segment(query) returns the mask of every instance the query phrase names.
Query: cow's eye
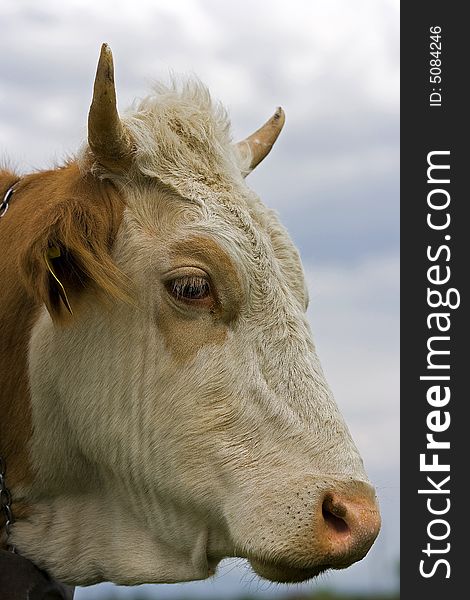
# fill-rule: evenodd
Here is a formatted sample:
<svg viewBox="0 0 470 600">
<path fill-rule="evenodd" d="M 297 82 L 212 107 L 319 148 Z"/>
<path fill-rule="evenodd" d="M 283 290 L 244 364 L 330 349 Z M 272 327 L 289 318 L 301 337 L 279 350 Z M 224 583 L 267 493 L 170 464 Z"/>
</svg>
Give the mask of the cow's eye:
<svg viewBox="0 0 470 600">
<path fill-rule="evenodd" d="M 167 288 L 173 297 L 177 300 L 189 303 L 204 303 L 204 301 L 211 297 L 211 289 L 209 281 L 205 277 L 199 276 L 184 276 L 173 279 L 167 283 Z"/>
</svg>

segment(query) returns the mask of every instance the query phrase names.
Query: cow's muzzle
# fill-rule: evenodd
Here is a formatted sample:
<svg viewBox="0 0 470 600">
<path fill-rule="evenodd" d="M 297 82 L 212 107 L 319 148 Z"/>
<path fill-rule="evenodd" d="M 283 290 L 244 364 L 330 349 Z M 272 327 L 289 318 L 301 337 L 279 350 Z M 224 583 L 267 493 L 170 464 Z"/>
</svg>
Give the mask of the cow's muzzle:
<svg viewBox="0 0 470 600">
<path fill-rule="evenodd" d="M 331 484 L 319 494 L 315 494 L 314 506 L 303 503 L 302 507 L 307 511 L 308 518 L 302 515 L 301 506 L 295 507 L 295 515 L 289 514 L 293 520 L 291 524 L 297 531 L 290 540 L 287 551 L 267 557 L 249 556 L 250 563 L 257 574 L 272 581 L 281 582 L 297 582 L 309 579 L 328 569 L 343 569 L 364 557 L 372 546 L 380 530 L 381 519 L 373 487 L 368 483 L 361 481 L 340 481 L 337 486 Z"/>
</svg>

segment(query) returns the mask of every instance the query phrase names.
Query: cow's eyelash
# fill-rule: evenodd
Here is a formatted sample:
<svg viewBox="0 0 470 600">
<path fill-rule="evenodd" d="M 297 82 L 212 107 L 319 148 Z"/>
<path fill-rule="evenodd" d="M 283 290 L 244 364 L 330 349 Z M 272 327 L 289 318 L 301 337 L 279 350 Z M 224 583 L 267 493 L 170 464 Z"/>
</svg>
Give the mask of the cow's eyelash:
<svg viewBox="0 0 470 600">
<path fill-rule="evenodd" d="M 169 282 L 168 288 L 170 292 L 177 300 L 190 301 L 201 300 L 209 297 L 211 293 L 211 289 L 209 281 L 205 278 L 200 276 L 186 276 L 182 277 L 179 277 Z"/>
</svg>

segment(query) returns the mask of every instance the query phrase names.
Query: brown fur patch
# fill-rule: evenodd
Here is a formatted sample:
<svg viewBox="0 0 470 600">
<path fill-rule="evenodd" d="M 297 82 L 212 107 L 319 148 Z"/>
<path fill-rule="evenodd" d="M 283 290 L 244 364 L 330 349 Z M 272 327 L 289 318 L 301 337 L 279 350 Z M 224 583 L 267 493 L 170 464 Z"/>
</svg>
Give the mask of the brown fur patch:
<svg viewBox="0 0 470 600">
<path fill-rule="evenodd" d="M 30 331 L 37 314 L 37 308 L 32 300 L 26 296 L 19 281 L 17 270 L 8 273 L 8 263 L 15 260 L 15 243 L 8 226 L 8 222 L 15 209 L 16 198 L 12 197 L 8 212 L 0 221 L 0 279 L 2 291 L 0 298 L 0 453 L 6 463 L 6 482 L 11 492 L 15 486 L 23 486 L 32 480 L 26 452 L 26 445 L 31 435 L 31 422 L 26 358 Z M 9 172 L 0 172 L 0 195 L 3 199 L 6 190 L 19 178 Z M 14 493 L 12 508 L 15 518 L 21 517 L 24 511 L 15 499 Z M 0 510 L 0 534 L 4 534 L 4 513 Z M 0 549 L 5 543 L 5 539 L 0 536 Z"/>
<path fill-rule="evenodd" d="M 26 241 L 17 253 L 19 270 L 27 289 L 37 301 L 45 304 L 55 322 L 68 321 L 68 314 L 60 298 L 57 285 L 47 268 L 44 257 L 48 249 L 53 246 L 59 248 L 61 257 L 53 260 L 54 269 L 69 297 L 73 310 L 79 306 L 81 293 L 91 286 L 99 295 L 128 299 L 125 290 L 125 280 L 112 261 L 110 255 L 111 246 L 122 218 L 123 205 L 113 184 L 95 179 L 90 175 L 82 176 L 74 163 L 65 168 L 29 176 L 19 185 L 18 194 L 27 197 L 37 205 L 26 213 L 18 224 L 19 231 L 15 231 Z"/>
<path fill-rule="evenodd" d="M 223 308 L 222 319 L 228 322 L 235 318 L 244 298 L 239 272 L 230 257 L 216 241 L 210 238 L 201 236 L 194 236 L 176 243 L 171 249 L 170 258 L 175 265 L 182 261 L 189 265 L 207 264 L 214 275 L 218 296 Z"/>
<path fill-rule="evenodd" d="M 175 358 L 180 364 L 188 362 L 193 359 L 197 352 L 206 345 L 222 345 L 226 339 L 227 335 L 227 329 L 225 325 L 209 314 L 202 315 L 193 319 L 185 319 L 176 315 L 176 314 L 167 303 L 157 317 L 157 323 L 160 331 L 164 337 L 166 345 L 170 350 Z"/>
<path fill-rule="evenodd" d="M 213 240 L 202 236 L 189 238 L 178 242 L 170 249 L 170 260 L 174 268 L 184 265 L 204 268 L 210 272 L 213 278 L 212 285 L 215 290 L 214 306 L 212 310 L 202 309 L 196 309 L 186 316 L 178 313 L 172 308 L 170 303 L 165 303 L 157 317 L 157 324 L 165 339 L 167 346 L 180 363 L 192 360 L 197 352 L 206 345 L 221 345 L 225 342 L 229 325 L 236 317 L 242 301 L 243 295 L 238 272 L 227 253 Z"/>
<path fill-rule="evenodd" d="M 123 288 L 123 279 L 110 257 L 110 250 L 122 217 L 123 205 L 113 185 L 80 174 L 75 163 L 63 168 L 30 175 L 21 179 L 11 199 L 9 210 L 0 221 L 0 281 L 2 292 L 0 296 L 0 453 L 7 462 L 6 480 L 13 495 L 14 518 L 19 519 L 27 514 L 27 507 L 19 501 L 15 490 L 27 488 L 33 481 L 28 454 L 28 445 L 31 435 L 31 412 L 28 379 L 28 346 L 32 328 L 37 318 L 41 305 L 45 304 L 56 322 L 66 321 L 68 313 L 61 302 L 44 259 L 44 254 L 49 246 L 55 245 L 61 249 L 62 256 L 54 266 L 67 291 L 74 310 L 79 305 L 81 291 L 92 288 L 104 295 L 127 297 Z M 0 188 L 1 196 L 19 178 L 12 173 L 0 171 Z"/>
</svg>

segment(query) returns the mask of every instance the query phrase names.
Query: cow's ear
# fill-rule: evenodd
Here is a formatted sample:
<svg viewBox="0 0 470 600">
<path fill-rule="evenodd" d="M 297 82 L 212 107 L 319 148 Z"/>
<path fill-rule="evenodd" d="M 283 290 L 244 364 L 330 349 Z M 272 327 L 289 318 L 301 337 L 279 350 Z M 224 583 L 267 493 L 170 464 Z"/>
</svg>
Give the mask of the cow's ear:
<svg viewBox="0 0 470 600">
<path fill-rule="evenodd" d="M 80 189 L 73 190 L 75 195 L 60 198 L 45 210 L 40 213 L 35 221 L 34 232 L 30 243 L 20 258 L 20 268 L 28 291 L 39 302 L 45 304 L 53 320 L 59 323 L 66 323 L 80 311 L 85 292 L 91 291 L 102 299 L 114 297 L 129 301 L 128 287 L 124 277 L 111 259 L 111 249 L 122 214 L 122 204 L 115 198 L 116 192 L 110 192 L 107 182 L 97 182 L 91 186 L 80 185 Z"/>
</svg>

